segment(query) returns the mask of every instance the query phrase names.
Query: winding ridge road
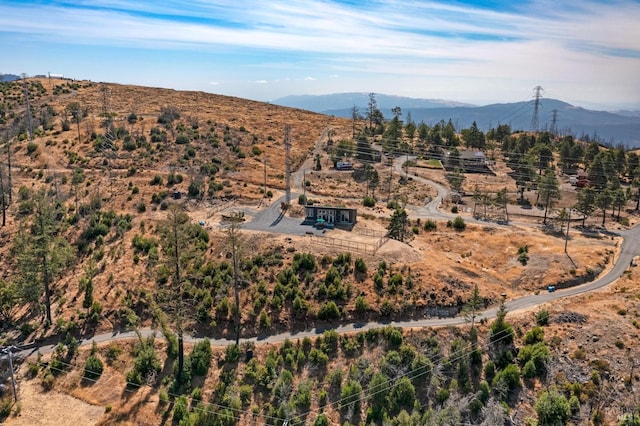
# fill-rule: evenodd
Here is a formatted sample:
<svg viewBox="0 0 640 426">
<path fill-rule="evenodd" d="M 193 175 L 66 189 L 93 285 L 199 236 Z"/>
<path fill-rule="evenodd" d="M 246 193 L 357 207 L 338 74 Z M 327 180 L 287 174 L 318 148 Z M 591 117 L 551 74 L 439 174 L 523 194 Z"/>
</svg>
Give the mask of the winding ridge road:
<svg viewBox="0 0 640 426">
<path fill-rule="evenodd" d="M 621 248 L 614 265 L 605 275 L 591 282 L 550 293 L 542 292 L 536 295 L 529 295 L 507 301 L 505 305 L 509 312 L 515 312 L 534 307 L 560 299 L 593 291 L 604 287 L 614 282 L 628 269 L 635 256 L 640 255 L 640 225 L 619 233 L 623 238 Z M 389 325 L 404 328 L 436 327 L 461 325 L 466 322 L 465 318 L 459 316 L 447 318 L 430 318 L 402 321 L 354 323 L 342 324 L 332 328 L 339 333 L 348 333 L 368 330 Z M 240 342 L 253 342 L 257 344 L 282 342 L 286 339 L 297 339 L 317 336 L 326 329 L 320 328 L 312 328 L 298 332 L 286 332 L 272 335 L 245 337 Z M 434 186 L 439 195 L 423 207 L 418 208 L 420 215 L 429 218 L 448 218 L 452 215 L 438 211 L 438 206 L 447 193 L 447 189 L 437 183 L 413 175 L 409 176 Z M 126 331 L 101 334 L 87 337 L 81 341 L 81 346 L 90 345 L 94 340 L 97 344 L 112 341 L 137 338 L 136 331 Z M 274 202 L 272 206 L 255 217 L 254 222 L 266 223 L 272 221 L 277 224 L 294 220 L 298 226 L 301 220 L 282 217 L 278 220 L 279 202 Z M 46 353 L 53 351 L 54 344 L 47 344 L 37 348 L 32 345 L 20 349 L 17 355 L 25 357 L 37 352 Z M 478 319 L 491 319 L 496 316 L 498 308 L 494 307 L 478 313 Z M 227 346 L 235 341 L 224 338 L 210 338 L 212 346 Z M 143 329 L 138 331 L 143 337 L 150 336 L 155 333 L 161 336 L 159 331 L 151 329 Z M 402 173 L 402 159 L 396 159 L 395 170 Z M 184 336 L 187 342 L 196 342 L 203 337 Z M 285 230 L 273 224 L 272 230 L 279 233 Z M 247 223 L 246 229 L 264 228 L 262 226 L 254 227 Z"/>
</svg>

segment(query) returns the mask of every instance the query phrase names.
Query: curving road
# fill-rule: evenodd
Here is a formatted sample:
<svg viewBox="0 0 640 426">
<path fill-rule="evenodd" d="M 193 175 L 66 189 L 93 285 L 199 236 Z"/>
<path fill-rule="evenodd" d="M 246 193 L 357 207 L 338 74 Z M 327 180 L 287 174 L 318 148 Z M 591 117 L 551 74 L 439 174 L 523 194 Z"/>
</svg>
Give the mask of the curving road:
<svg viewBox="0 0 640 426">
<path fill-rule="evenodd" d="M 629 267 L 635 256 L 640 255 L 640 225 L 633 228 L 619 233 L 623 238 L 620 252 L 611 270 L 601 277 L 591 282 L 551 293 L 543 292 L 536 295 L 529 295 L 507 301 L 505 305 L 509 312 L 516 312 L 534 307 L 563 298 L 582 294 L 602 288 L 616 281 Z M 332 329 L 340 333 L 358 332 L 389 325 L 404 328 L 438 327 L 460 325 L 467 321 L 462 317 L 451 318 L 428 318 L 402 321 L 358 322 L 339 325 Z M 326 328 L 312 328 L 298 332 L 287 332 L 271 335 L 260 335 L 241 339 L 241 342 L 252 342 L 257 344 L 282 342 L 286 339 L 298 339 L 306 337 L 314 337 L 323 332 Z M 434 186 L 438 192 L 438 196 L 425 206 L 419 209 L 421 214 L 433 218 L 451 217 L 450 215 L 438 211 L 438 206 L 447 193 L 447 189 L 427 179 L 411 176 Z M 262 212 L 254 221 L 263 224 L 273 221 L 279 227 L 285 221 L 292 221 L 290 225 L 299 225 L 301 219 L 292 219 L 279 216 L 279 202 L 274 202 L 271 207 Z M 100 343 L 118 340 L 138 338 L 134 331 L 108 333 L 87 337 L 81 341 L 81 345 L 90 345 L 93 341 Z M 26 347 L 19 351 L 19 355 L 27 356 L 37 351 L 41 353 L 47 353 L 53 350 L 54 344 L 42 346 L 38 348 Z M 491 319 L 496 316 L 498 308 L 494 307 L 478 313 L 478 319 Z M 226 346 L 235 342 L 225 338 L 212 338 L 211 342 L 213 346 Z M 162 336 L 161 332 L 150 329 L 144 329 L 139 331 L 143 337 L 154 335 Z M 196 342 L 204 337 L 185 336 L 186 342 Z M 401 159 L 396 161 L 395 170 L 403 173 Z M 251 223 L 242 226 L 252 230 Z"/>
</svg>

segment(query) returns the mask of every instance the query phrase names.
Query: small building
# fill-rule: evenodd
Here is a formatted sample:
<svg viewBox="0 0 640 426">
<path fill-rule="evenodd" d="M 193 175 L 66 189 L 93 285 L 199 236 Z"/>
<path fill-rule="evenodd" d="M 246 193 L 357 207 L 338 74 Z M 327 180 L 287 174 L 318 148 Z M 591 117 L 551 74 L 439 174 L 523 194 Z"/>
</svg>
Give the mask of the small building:
<svg viewBox="0 0 640 426">
<path fill-rule="evenodd" d="M 468 150 L 464 150 L 459 152 L 460 161 L 465 165 L 484 165 L 486 161 L 485 154 L 481 151 Z"/>
<path fill-rule="evenodd" d="M 466 173 L 473 173 L 494 174 L 489 167 L 489 163 L 485 155 L 482 151 L 474 150 L 462 150 L 456 155 L 454 155 L 450 152 L 446 152 L 444 158 L 444 166 L 447 171 L 458 169 L 462 170 Z"/>
<path fill-rule="evenodd" d="M 335 225 L 337 227 L 351 229 L 356 224 L 357 218 L 357 209 L 352 208 L 311 205 L 306 205 L 305 210 L 306 215 L 304 224 L 315 224 L 320 220 L 326 223 Z"/>
</svg>

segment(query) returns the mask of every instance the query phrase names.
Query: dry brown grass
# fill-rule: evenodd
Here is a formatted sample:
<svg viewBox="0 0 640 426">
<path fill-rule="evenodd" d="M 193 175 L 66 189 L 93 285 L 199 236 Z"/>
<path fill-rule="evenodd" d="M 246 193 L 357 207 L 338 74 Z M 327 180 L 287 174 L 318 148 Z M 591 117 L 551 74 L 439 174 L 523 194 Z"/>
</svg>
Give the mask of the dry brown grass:
<svg viewBox="0 0 640 426">
<path fill-rule="evenodd" d="M 72 187 L 60 181 L 79 165 L 87 176 L 80 202 L 87 202 L 94 195 L 102 199 L 104 208 L 133 216 L 133 229 L 120 241 L 105 245 L 104 271 L 94 278 L 94 298 L 104 305 L 104 316 L 94 332 L 109 331 L 118 326 L 114 316 L 125 294 L 154 287 L 154 275 L 143 262 L 134 264 L 131 243 L 134 234 L 153 235 L 154 225 L 166 215 L 149 201 L 160 190 L 186 192 L 191 179 L 199 177 L 199 166 L 216 156 L 223 164 L 215 180 L 225 184 L 223 191 L 205 202 L 184 202 L 194 221 L 206 216 L 213 243 L 207 256 L 218 260 L 224 235 L 216 226 L 222 210 L 234 203 L 257 208 L 262 196 L 264 159 L 267 163 L 267 185 L 277 198 L 284 188 L 284 125 L 291 125 L 293 165 L 301 163 L 328 127 L 333 128 L 335 140 L 351 136 L 350 121 L 241 99 L 201 93 L 108 84 L 80 82 L 80 89 L 69 94 L 42 98 L 59 111 L 74 100 L 89 108 L 89 116 L 81 123 L 81 141 L 77 140 L 77 128 L 61 133 L 58 121 L 54 130 L 37 138 L 38 151 L 28 156 L 23 142 L 14 146 L 14 186 L 39 187 L 57 182 L 62 199 L 73 205 Z M 408 245 L 390 240 L 374 254 L 353 253 L 353 257 L 364 257 L 370 271 L 363 281 L 350 280 L 357 294 L 363 294 L 375 310 L 386 297 L 397 305 L 409 303 L 419 308 L 434 303 L 451 306 L 467 299 L 474 284 L 478 284 L 484 297 L 495 301 L 502 292 L 514 297 L 543 289 L 546 285 L 586 274 L 588 269 L 609 268 L 618 240 L 583 236 L 572 229 L 568 248 L 575 267 L 564 253 L 564 240 L 560 234 L 544 234 L 539 228 L 516 225 L 501 227 L 470 225 L 460 233 L 439 222 L 436 232 L 421 231 Z M 559 354 L 568 355 L 581 345 L 589 358 L 612 358 L 620 376 L 625 372 L 624 351 L 615 347 L 615 339 L 624 341 L 629 352 L 637 351 L 639 306 L 636 269 L 609 289 L 555 303 L 548 308 L 551 312 L 574 311 L 589 315 L 587 324 L 552 324 L 546 335 L 560 338 Z M 191 143 L 197 154 L 195 160 L 184 160 L 185 146 L 171 145 L 170 150 L 154 143 L 151 150 L 118 151 L 108 161 L 111 171 L 104 165 L 104 155 L 96 152 L 89 140 L 92 132 L 101 133 L 102 87 L 108 88 L 108 109 L 114 114 L 116 124 L 124 126 L 133 134 L 148 135 L 163 107 L 175 106 L 182 114 L 180 122 L 188 127 L 197 124 L 200 134 L 217 134 L 219 149 L 201 141 Z M 125 424 L 157 424 L 160 414 L 153 390 L 145 389 L 131 395 L 123 394 L 125 368 L 121 365 L 105 368 L 105 376 L 113 379 L 90 387 L 78 386 L 78 375 L 70 374 L 55 388 L 95 405 L 94 409 L 67 399 L 63 403 L 81 412 L 102 413 L 107 402 L 113 404 L 113 411 L 103 419 L 104 424 L 115 421 Z M 359 206 L 366 187 L 349 173 L 332 171 L 325 151 L 322 171 L 307 174 L 309 196 L 330 204 L 359 207 L 359 222 L 354 232 L 362 228 L 384 231 L 391 213 L 381 201 L 374 209 Z M 312 244 L 308 238 L 247 232 L 253 250 L 283 248 L 285 266 L 297 252 L 336 256 L 342 251 Z M 77 285 L 86 265 L 80 263 L 55 284 L 55 317 L 76 318 L 83 300 Z M 414 288 L 381 298 L 373 289 L 372 276 L 378 262 L 384 260 L 395 270 L 414 276 Z M 495 167 L 496 176 L 468 176 L 463 189 L 470 195 L 477 183 L 483 191 L 493 192 L 515 185 L 500 160 Z M 0 231 L 0 278 L 9 278 L 14 264 L 7 251 L 20 222 L 15 218 L 16 204 L 9 211 L 9 224 Z M 432 188 L 414 181 L 402 185 L 394 173 L 391 190 L 412 205 L 422 205 L 427 197 L 436 195 Z M 22 389 L 36 404 L 23 407 L 23 418 L 29 413 L 47 413 L 54 403 L 39 395 L 33 380 Z M 157 173 L 165 179 L 171 170 L 183 174 L 184 182 L 167 188 L 148 185 Z M 379 200 L 387 200 L 389 167 L 376 164 L 381 180 L 375 194 Z M 419 168 L 418 175 L 447 185 L 442 170 Z M 232 138 L 247 156 L 239 159 L 222 139 L 227 126 Z M 525 245 L 529 247 L 529 260 L 525 266 L 516 260 L 518 248 Z M 575 198 L 575 190 L 565 186 L 561 206 L 570 206 Z M 283 314 L 274 328 L 291 326 L 292 321 Z M 462 216 L 469 219 L 472 203 L 467 196 Z M 131 112 L 143 118 L 131 126 L 125 120 Z M 335 238 L 354 239 L 354 234 L 332 231 Z M 518 222 L 532 220 L 520 215 L 515 208 L 511 219 Z M 351 319 L 354 311 L 353 298 L 345 307 Z M 85 160 L 71 164 L 69 152 Z M 532 320 L 524 313 L 518 321 L 525 325 Z M 241 304 L 247 308 L 252 300 L 244 294 Z M 264 152 L 259 155 L 250 155 L 253 145 Z M 145 202 L 147 210 L 139 214 L 137 204 Z M 139 187 L 139 194 L 133 194 L 130 187 Z M 135 174 L 127 175 L 131 166 L 137 169 Z M 26 308 L 18 315 L 30 316 Z M 525 194 L 533 202 L 536 194 Z M 628 216 L 632 225 L 638 217 Z M 410 218 L 417 227 L 417 215 Z M 592 335 L 601 336 L 595 344 Z M 257 356 L 264 356 L 265 347 Z"/>
</svg>

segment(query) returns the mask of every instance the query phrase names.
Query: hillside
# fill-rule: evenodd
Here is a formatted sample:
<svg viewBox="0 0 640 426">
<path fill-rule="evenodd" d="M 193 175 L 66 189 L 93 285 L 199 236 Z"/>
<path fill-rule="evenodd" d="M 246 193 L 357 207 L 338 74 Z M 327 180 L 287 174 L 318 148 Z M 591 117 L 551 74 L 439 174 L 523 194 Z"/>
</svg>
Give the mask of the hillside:
<svg viewBox="0 0 640 426">
<path fill-rule="evenodd" d="M 458 407 L 465 419 L 490 420 L 483 407 L 496 411 L 502 400 L 510 407 L 509 416 L 521 421 L 535 416 L 535 400 L 550 383 L 579 402 L 572 415 L 577 423 L 598 414 L 610 422 L 631 405 L 638 375 L 627 372 L 629 354 L 638 351 L 639 286 L 632 267 L 613 287 L 533 308 L 551 315 L 542 339 L 549 351 L 549 368 L 523 374 L 512 394 L 500 394 L 501 383 L 482 367 L 462 383 L 460 351 L 472 344 L 468 326 L 399 331 L 390 328 L 338 337 L 321 333 L 340 324 L 382 323 L 459 314 L 473 297 L 475 285 L 480 292 L 479 307 L 496 309 L 501 301 L 546 292 L 547 286 L 568 287 L 607 274 L 621 254 L 621 233 L 639 221 L 630 199 L 617 221 L 598 229 L 600 217 L 589 218 L 587 228 L 573 229 L 567 241 L 560 221 L 541 228 L 541 208 L 520 208 L 514 176 L 501 156 L 488 175 L 470 176 L 463 187 L 471 195 L 476 184 L 488 193 L 507 187 L 511 222 L 501 225 L 503 210 L 494 203 L 485 204 L 482 218 L 469 195 L 458 206 L 445 199 L 437 215 L 425 209 L 427 201 L 439 196 L 432 182 L 449 185 L 444 170 L 418 162 L 405 174 L 382 162 L 371 165 L 382 181 L 376 190 L 358 171 L 344 173 L 333 168 L 334 148 L 352 136 L 352 121 L 291 108 L 205 93 L 67 80 L 30 79 L 28 83 L 35 139 L 29 143 L 22 82 L 2 83 L 2 124 L 10 137 L 2 140 L 0 170 L 7 183 L 10 151 L 12 198 L 0 236 L 0 278 L 5 298 L 12 283 L 22 286 L 13 306 L 2 299 L 3 344 L 39 343 L 43 348 L 61 341 L 60 348 L 22 364 L 20 389 L 43 406 L 41 385 L 73 404 L 64 394 L 104 409 L 102 415 L 84 405 L 85 412 L 101 424 L 162 424 L 181 415 L 176 407 L 225 419 L 226 424 L 247 424 L 253 416 L 259 423 L 279 424 L 287 417 L 311 425 L 323 411 L 333 424 L 366 419 L 378 402 L 388 416 L 431 415 Z M 169 337 L 176 331 L 175 301 L 184 301 L 188 355 L 197 336 L 233 340 L 235 328 L 234 279 L 240 279 L 239 312 L 242 337 L 252 341 L 239 348 L 213 346 L 212 366 L 180 386 L 174 383 L 173 351 L 163 341 L 136 349 L 135 341 L 105 342 L 90 351 L 105 363 L 102 375 L 81 378 L 90 347 L 77 348 L 78 339 L 154 327 Z M 51 210 L 55 260 L 66 254 L 51 282 L 52 325 L 44 324 L 44 299 L 40 287 L 27 294 L 25 284 L 43 279 L 37 270 L 27 268 L 42 259 L 27 256 L 36 243 L 24 236 L 38 227 L 37 216 Z M 305 210 L 296 201 L 303 190 L 315 203 L 358 209 L 358 222 L 351 231 L 336 229 L 321 231 L 302 225 Z M 384 371 L 391 384 L 423 364 L 432 366 L 428 382 L 411 376 L 414 396 L 398 403 L 371 400 L 372 371 Z M 285 188 L 285 126 L 290 126 L 293 204 L 265 229 L 255 231 L 249 224 L 279 208 Z M 394 211 L 383 201 L 386 191 L 407 208 L 409 236 L 403 241 L 381 239 Z M 509 314 L 517 348 L 533 344 L 524 337 L 535 326 L 531 310 Z M 183 273 L 179 292 L 173 292 L 172 241 L 167 228 L 181 233 Z M 479 325 L 480 366 L 499 362 L 489 344 L 491 320 Z M 564 175 L 557 209 L 574 205 L 578 192 Z M 132 375 L 141 353 L 151 354 L 154 346 L 159 356 L 147 372 Z M 465 405 L 474 391 L 490 392 L 472 416 Z M 241 251 L 230 248 L 229 220 L 238 219 Z M 26 401 L 21 415 L 9 418 L 7 424 L 24 424 L 34 418 Z M 362 404 L 328 404 L 351 393 L 362 396 Z M 362 207 L 363 194 L 375 194 L 379 199 L 372 207 Z M 290 331 L 289 343 L 260 341 Z M 174 207 L 185 213 L 171 229 Z M 294 223 L 294 231 L 281 233 L 279 223 Z M 463 230 L 451 226 L 457 215 L 466 223 Z M 299 332 L 325 340 L 296 339 Z M 527 360 L 512 363 L 524 371 Z M 382 242 L 377 250 L 360 249 Z M 389 163 L 402 166 L 400 156 Z"/>
<path fill-rule="evenodd" d="M 529 130 L 534 110 L 534 101 L 486 105 L 482 106 L 467 105 L 445 100 L 418 99 L 375 94 L 378 107 L 388 119 L 393 116 L 392 109 L 399 106 L 405 119 L 411 113 L 411 119 L 418 124 L 422 121 L 429 125 L 451 119 L 457 129 L 468 128 L 475 121 L 479 128 L 485 131 L 499 124 L 509 124 L 512 129 Z M 554 110 L 556 115 L 555 130 L 561 134 L 570 134 L 582 139 L 590 138 L 612 145 L 621 144 L 631 147 L 640 147 L 640 125 L 637 112 L 620 113 L 590 110 L 569 104 L 560 100 L 542 98 L 539 107 L 539 123 L 540 129 L 552 130 Z M 368 96 L 364 94 L 331 94 L 288 97 L 276 100 L 272 103 L 304 109 L 338 117 L 351 118 L 353 105 L 357 106 L 360 114 L 366 115 L 368 104 Z"/>
</svg>

